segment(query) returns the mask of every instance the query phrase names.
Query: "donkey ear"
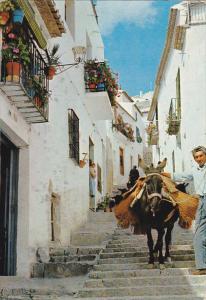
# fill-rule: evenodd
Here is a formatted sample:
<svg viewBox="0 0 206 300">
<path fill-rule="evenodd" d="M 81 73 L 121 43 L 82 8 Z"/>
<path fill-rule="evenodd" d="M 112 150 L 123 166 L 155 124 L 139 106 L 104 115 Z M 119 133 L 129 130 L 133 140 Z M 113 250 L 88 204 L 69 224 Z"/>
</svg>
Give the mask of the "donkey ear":
<svg viewBox="0 0 206 300">
<path fill-rule="evenodd" d="M 166 166 L 167 160 L 167 158 L 164 158 L 162 162 L 160 162 L 157 166 L 157 168 L 161 170 L 162 169 Z"/>
<path fill-rule="evenodd" d="M 143 160 L 139 154 L 138 159 L 138 166 L 142 168 L 144 171 L 148 170 L 148 167 Z"/>
</svg>

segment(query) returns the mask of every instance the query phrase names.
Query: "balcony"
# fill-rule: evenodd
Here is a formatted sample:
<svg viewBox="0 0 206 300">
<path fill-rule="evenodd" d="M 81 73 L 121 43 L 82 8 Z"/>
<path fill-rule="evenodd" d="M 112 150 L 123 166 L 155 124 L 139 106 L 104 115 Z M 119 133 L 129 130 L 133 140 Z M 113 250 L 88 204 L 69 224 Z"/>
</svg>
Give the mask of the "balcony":
<svg viewBox="0 0 206 300">
<path fill-rule="evenodd" d="M 12 30 L 7 27 L 3 27 L 3 37 L 2 54 L 1 69 L 0 88 L 9 99 L 18 109 L 28 123 L 40 123 L 48 121 L 48 111 L 49 89 L 49 82 L 45 72 L 47 66 L 34 39 L 33 35 L 29 29 L 28 24 L 24 22 L 24 25 L 13 26 Z"/>
<path fill-rule="evenodd" d="M 159 137 L 159 132 L 156 124 L 155 124 L 151 122 L 152 123 L 149 123 L 146 129 L 147 135 L 147 142 L 149 146 L 154 145 L 158 145 Z"/>
<path fill-rule="evenodd" d="M 134 131 L 132 128 L 133 127 L 129 124 L 124 122 L 122 116 L 120 115 L 119 114 L 116 118 L 116 123 L 114 124 L 113 125 L 114 128 L 121 133 L 131 142 L 135 142 Z"/>
<path fill-rule="evenodd" d="M 85 80 L 86 100 L 86 104 L 91 112 L 95 119 L 104 120 L 112 120 L 113 118 L 112 106 L 116 105 L 115 104 L 115 97 L 118 93 L 118 86 L 117 81 L 114 75 L 106 63 L 102 63 L 92 60 L 85 62 L 85 74 L 84 76 Z"/>
</svg>

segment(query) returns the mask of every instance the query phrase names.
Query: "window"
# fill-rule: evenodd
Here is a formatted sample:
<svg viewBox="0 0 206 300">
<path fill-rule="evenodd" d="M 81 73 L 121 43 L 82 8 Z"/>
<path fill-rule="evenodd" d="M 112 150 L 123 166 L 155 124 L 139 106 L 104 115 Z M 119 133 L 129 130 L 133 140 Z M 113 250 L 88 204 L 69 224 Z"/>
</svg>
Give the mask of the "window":
<svg viewBox="0 0 206 300">
<path fill-rule="evenodd" d="M 143 142 L 142 141 L 141 134 L 140 136 L 140 131 L 138 127 L 136 127 L 136 141 L 139 143 Z"/>
<path fill-rule="evenodd" d="M 69 157 L 73 159 L 79 164 L 79 120 L 77 116 L 73 110 L 71 109 L 69 109 L 68 117 L 69 135 Z"/>
<path fill-rule="evenodd" d="M 102 193 L 102 179 L 101 168 L 97 163 L 97 188 L 100 193 Z"/>
<path fill-rule="evenodd" d="M 120 174 L 124 176 L 124 150 L 121 148 L 119 148 L 119 152 L 120 162 Z"/>
</svg>

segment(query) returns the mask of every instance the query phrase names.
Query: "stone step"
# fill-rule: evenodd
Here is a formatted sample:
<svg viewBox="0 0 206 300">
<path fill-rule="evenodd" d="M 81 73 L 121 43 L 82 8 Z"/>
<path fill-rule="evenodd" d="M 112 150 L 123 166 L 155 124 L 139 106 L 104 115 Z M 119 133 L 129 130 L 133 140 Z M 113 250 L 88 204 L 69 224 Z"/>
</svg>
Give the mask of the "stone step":
<svg viewBox="0 0 206 300">
<path fill-rule="evenodd" d="M 106 252 L 105 254 L 104 250 L 101 254 L 100 252 L 100 257 L 101 259 L 112 258 L 116 258 L 131 257 L 148 256 L 148 250 L 146 251 L 137 251 L 133 250 L 133 251 L 111 252 Z M 175 255 L 189 255 L 194 254 L 194 250 L 171 250 L 170 253 L 172 256 Z"/>
<path fill-rule="evenodd" d="M 199 285 L 201 284 L 190 286 L 188 285 L 190 284 L 175 286 L 169 286 L 165 284 L 166 285 L 156 286 L 152 285 L 148 286 L 130 287 L 109 288 L 100 288 L 88 289 L 84 288 L 80 291 L 78 292 L 77 296 L 80 297 L 88 297 L 86 298 L 92 297 L 112 297 L 117 296 L 121 297 L 128 296 L 143 296 L 141 297 L 150 296 L 155 296 L 162 295 L 160 296 L 177 295 L 186 295 L 191 296 L 191 299 L 198 294 L 198 296 L 205 295 L 206 291 L 206 286 L 205 284 Z"/>
<path fill-rule="evenodd" d="M 164 275 L 160 275 L 162 276 L 153 277 L 149 276 L 150 277 L 141 277 L 121 278 L 99 279 L 89 280 L 85 281 L 84 287 L 89 288 L 104 288 L 104 287 L 108 288 L 117 287 L 115 288 L 124 287 L 148 286 L 150 286 L 152 282 L 153 287 L 154 286 L 160 286 L 164 284 L 165 285 L 169 286 L 190 285 L 188 286 L 195 285 L 200 285 L 205 284 L 206 280 L 206 276 L 172 276 L 164 277 Z"/>
<path fill-rule="evenodd" d="M 144 296 L 144 298 L 141 296 L 129 297 L 131 296 L 118 297 L 101 297 L 95 298 L 97 297 L 92 297 L 92 300 L 206 300 L 206 297 L 201 296 L 199 297 L 194 295 L 193 294 L 192 299 L 190 295 L 183 295 L 179 296 L 175 295 L 168 295 L 166 296 Z M 84 300 L 91 300 L 91 296 L 90 298 L 85 298 L 84 296 Z M 75 300 L 82 300 L 82 298 L 76 298 L 75 296 Z M 65 300 L 67 300 L 66 298 Z"/>
<path fill-rule="evenodd" d="M 90 278 L 96 279 L 119 278 L 139 277 L 159 276 L 162 275 L 165 277 L 172 276 L 188 276 L 189 274 L 189 270 L 191 269 L 185 268 L 165 268 L 163 271 L 158 268 L 155 269 L 137 269 L 131 270 L 103 271 L 91 271 L 88 276 Z"/>
<path fill-rule="evenodd" d="M 125 270 L 129 270 L 146 269 L 150 269 L 151 267 L 146 263 L 128 263 L 126 264 L 102 264 L 94 265 L 93 268 L 94 270 L 99 271 L 106 271 Z M 172 268 L 191 268 L 195 267 L 195 262 L 193 261 L 174 261 L 176 262 L 169 263 L 165 263 L 165 267 Z M 157 264 L 156 263 L 154 267 L 159 269 L 159 265 Z"/>
<path fill-rule="evenodd" d="M 92 255 L 94 254 L 90 255 L 77 255 L 61 256 L 51 256 L 50 258 L 50 262 L 63 262 L 61 263 L 65 262 L 80 261 L 94 261 L 96 259 L 96 255 Z"/>
<path fill-rule="evenodd" d="M 56 296 L 44 295 L 46 296 L 42 295 L 38 295 L 34 296 L 32 294 L 31 298 L 30 296 L 12 296 L 4 297 L 0 297 L 0 300 L 32 300 L 30 299 L 35 300 L 56 300 L 60 299 L 60 298 Z"/>
<path fill-rule="evenodd" d="M 147 246 L 141 247 L 116 247 L 108 246 L 102 250 L 102 253 L 108 253 L 125 252 L 146 252 L 144 251 L 148 252 L 148 248 Z M 171 249 L 173 249 L 170 251 L 194 251 L 192 245 L 172 245 Z"/>
<path fill-rule="evenodd" d="M 86 255 L 99 254 L 102 249 L 102 247 L 70 247 L 64 248 L 58 247 L 60 248 L 51 248 L 50 251 L 50 256 L 60 256 L 77 255 Z"/>
<path fill-rule="evenodd" d="M 101 232 L 103 231 L 95 232 L 94 231 L 88 232 L 77 232 L 72 234 L 71 240 L 71 244 L 74 246 L 95 246 L 99 245 L 99 246 L 111 239 L 112 235 L 113 232 L 109 230 L 110 231 Z M 112 229 L 112 226 L 111 227 Z"/>
<path fill-rule="evenodd" d="M 36 278 L 59 278 L 75 276 L 86 274 L 90 271 L 95 261 L 91 262 L 92 261 L 88 261 L 86 262 L 71 262 L 63 263 L 59 262 L 51 263 L 53 262 L 45 263 L 38 263 L 34 264 L 32 268 L 31 277 Z"/>
<path fill-rule="evenodd" d="M 147 245 L 147 239 L 146 238 L 142 239 L 123 239 L 113 240 L 109 241 L 108 245 L 114 245 L 119 244 L 117 245 L 126 244 L 131 244 L 131 245 L 135 244 L 144 245 L 142 246 Z M 173 239 L 173 244 L 178 245 L 185 245 L 192 244 L 192 239 L 187 239 L 181 240 L 183 239 L 177 240 L 178 239 Z"/>
<path fill-rule="evenodd" d="M 101 264 L 120 264 L 124 263 L 125 264 L 130 263 L 147 262 L 148 260 L 148 256 L 146 255 L 141 257 L 140 256 L 136 257 L 132 257 L 114 258 L 104 258 L 106 259 L 101 258 L 98 263 Z M 172 258 L 173 261 L 190 261 L 194 260 L 194 254 L 186 254 L 184 255 L 173 255 Z"/>
<path fill-rule="evenodd" d="M 118 240 L 118 243 L 110 241 L 109 242 L 106 247 L 109 248 L 121 248 L 136 247 L 140 248 L 148 246 L 147 245 L 146 239 L 145 241 L 139 242 L 135 241 L 125 242 L 119 242 Z M 174 246 L 183 246 L 189 245 L 187 246 L 192 246 L 192 241 L 174 241 L 176 242 L 172 244 L 172 248 Z"/>
</svg>

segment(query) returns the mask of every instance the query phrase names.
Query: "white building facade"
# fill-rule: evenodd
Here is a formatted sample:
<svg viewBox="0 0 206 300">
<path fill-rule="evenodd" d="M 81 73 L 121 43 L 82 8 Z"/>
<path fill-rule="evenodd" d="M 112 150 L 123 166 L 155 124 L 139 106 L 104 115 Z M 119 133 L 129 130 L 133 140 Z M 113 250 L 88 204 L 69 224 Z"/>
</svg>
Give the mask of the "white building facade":
<svg viewBox="0 0 206 300">
<path fill-rule="evenodd" d="M 145 142 L 144 135 L 144 125 L 141 112 L 140 111 L 130 96 L 124 91 L 119 91 L 119 97 L 116 97 L 116 106 L 114 109 L 115 121 L 110 126 L 109 136 L 111 143 L 112 147 L 113 167 L 113 185 L 117 186 L 124 185 L 128 182 L 129 177 L 129 173 L 131 169 L 134 165 L 138 166 L 138 155 L 143 155 L 143 146 Z"/>
<path fill-rule="evenodd" d="M 205 41 L 206 31 L 206 1 L 184 1 L 179 4 L 171 8 L 169 23 L 165 46 L 156 78 L 156 84 L 148 119 L 158 125 L 159 134 L 159 145 L 154 146 L 154 155 L 156 162 L 164 157 L 168 158 L 167 170 L 171 172 L 180 172 L 189 171 L 193 162 L 191 150 L 198 145 L 205 145 L 206 141 L 206 123 L 205 119 L 206 105 L 205 101 L 206 95 L 206 76 L 205 61 L 206 45 Z"/>
<path fill-rule="evenodd" d="M 21 71 L 18 81 L 1 74 L 0 101 L 1 164 L 2 162 L 1 178 L 8 178 L 2 181 L 1 199 L 9 213 L 9 217 L 3 213 L 0 228 L 7 224 L 9 233 L 3 237 L 5 241 L 4 255 L 0 268 L 0 275 L 7 275 L 30 276 L 30 265 L 36 261 L 36 252 L 39 247 L 48 257 L 49 247 L 69 245 L 72 232 L 86 221 L 89 208 L 104 197 L 106 190 L 107 159 L 106 161 L 107 133 L 106 120 L 113 120 L 113 112 L 107 91 L 91 92 L 85 89 L 84 65 L 80 64 L 76 67 L 66 65 L 74 62 L 72 48 L 80 46 L 87 49 L 87 59 L 95 59 L 100 62 L 104 62 L 104 47 L 95 14 L 95 8 L 91 1 L 56 1 L 44 0 L 45 7 L 38 0 L 30 1 L 20 0 L 19 4 L 25 12 L 26 23 L 33 38 L 36 51 L 41 53 L 43 58 L 38 55 L 39 63 L 44 64 L 45 48 L 51 49 L 54 44 L 60 44 L 59 52 L 61 64 L 66 66 L 58 68 L 56 76 L 49 83 L 50 98 L 48 104 L 39 105 L 30 93 L 29 94 Z M 93 160 L 97 167 L 97 179 L 95 203 L 90 203 L 89 190 L 89 159 Z M 34 14 L 35 24 L 31 20 L 31 14 Z M 48 83 L 42 74 L 46 89 Z M 61 17 L 55 15 L 57 8 Z M 34 72 L 35 79 L 41 75 Z"/>
</svg>

